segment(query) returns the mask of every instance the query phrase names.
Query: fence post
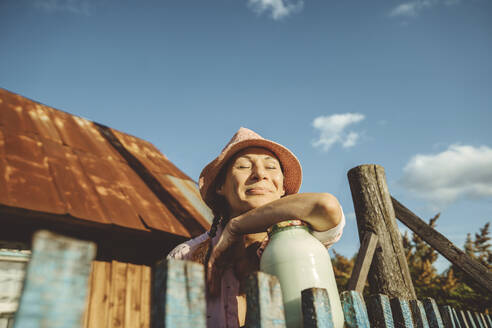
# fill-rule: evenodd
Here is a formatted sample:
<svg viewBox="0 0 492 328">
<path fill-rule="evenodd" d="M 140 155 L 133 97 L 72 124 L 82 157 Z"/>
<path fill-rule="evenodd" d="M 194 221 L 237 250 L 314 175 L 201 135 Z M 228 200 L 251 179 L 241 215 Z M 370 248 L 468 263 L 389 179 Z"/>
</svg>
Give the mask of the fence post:
<svg viewBox="0 0 492 328">
<path fill-rule="evenodd" d="M 413 328 L 414 326 L 412 315 L 408 301 L 403 299 L 397 298 L 391 298 L 390 301 L 393 317 L 395 327 Z"/>
<path fill-rule="evenodd" d="M 285 320 L 282 296 L 280 285 L 277 278 L 262 272 L 256 272 L 246 278 L 247 311 L 246 314 L 246 327 L 253 328 L 285 328 Z"/>
<path fill-rule="evenodd" d="M 203 265 L 193 262 L 170 259 L 160 261 L 156 264 L 152 281 L 152 293 L 151 324 L 153 328 L 162 328 L 166 327 L 181 328 L 206 328 L 206 311 L 205 288 L 204 269 Z"/>
<path fill-rule="evenodd" d="M 445 306 L 438 307 L 441 315 L 441 318 L 443 322 L 444 327 L 455 328 L 457 328 L 457 326 L 454 320 L 453 316 L 453 312 L 451 307 L 447 305 Z"/>
<path fill-rule="evenodd" d="M 348 177 L 356 214 L 359 236 L 360 240 L 368 232 L 373 232 L 378 236 L 379 246 L 374 255 L 369 276 L 370 290 L 372 294 L 381 293 L 393 297 L 399 297 L 405 299 L 416 299 L 415 293 L 403 249 L 401 236 L 396 223 L 394 211 L 387 185 L 383 167 L 371 164 L 358 166 L 349 170 Z"/>
<path fill-rule="evenodd" d="M 302 291 L 302 308 L 304 328 L 334 328 L 330 302 L 326 289 L 322 288 L 310 288 Z"/>
<path fill-rule="evenodd" d="M 410 300 L 409 303 L 412 314 L 412 317 L 414 322 L 415 328 L 429 328 L 429 325 L 425 310 L 423 304 L 420 300 Z"/>
<path fill-rule="evenodd" d="M 367 298 L 366 303 L 369 320 L 372 327 L 389 328 L 394 328 L 394 325 L 392 316 L 392 312 L 389 299 L 387 295 L 379 294 L 375 294 L 377 295 L 372 295 Z"/>
<path fill-rule="evenodd" d="M 439 310 L 435 301 L 431 298 L 426 298 L 422 300 L 427 317 L 429 325 L 430 328 L 444 328 L 440 314 Z"/>
<path fill-rule="evenodd" d="M 18 310 L 15 317 L 14 328 L 33 327 L 74 328 L 81 327 L 85 308 L 91 264 L 96 252 L 96 247 L 94 243 L 75 239 L 63 236 L 47 231 L 42 230 L 35 233 L 33 239 L 32 256 L 28 266 Z"/>
<path fill-rule="evenodd" d="M 360 293 L 353 291 L 345 291 L 340 294 L 346 325 L 349 328 L 370 328 L 370 325 L 367 311 L 365 303 Z"/>
</svg>

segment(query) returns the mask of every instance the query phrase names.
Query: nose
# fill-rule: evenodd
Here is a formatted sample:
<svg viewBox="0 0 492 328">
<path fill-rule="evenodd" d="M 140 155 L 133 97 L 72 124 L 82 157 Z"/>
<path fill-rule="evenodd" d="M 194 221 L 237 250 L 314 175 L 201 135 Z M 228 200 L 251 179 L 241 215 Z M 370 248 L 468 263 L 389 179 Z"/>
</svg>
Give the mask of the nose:
<svg viewBox="0 0 492 328">
<path fill-rule="evenodd" d="M 265 168 L 260 165 L 256 165 L 253 167 L 252 174 L 252 178 L 260 180 L 262 180 L 266 178 L 266 172 Z"/>
</svg>

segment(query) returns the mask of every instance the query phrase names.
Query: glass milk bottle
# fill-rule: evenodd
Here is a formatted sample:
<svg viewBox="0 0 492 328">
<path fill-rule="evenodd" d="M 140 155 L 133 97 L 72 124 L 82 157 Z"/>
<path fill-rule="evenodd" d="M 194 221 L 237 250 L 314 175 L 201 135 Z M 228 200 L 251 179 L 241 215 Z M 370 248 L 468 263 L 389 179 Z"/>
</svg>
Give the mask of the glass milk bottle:
<svg viewBox="0 0 492 328">
<path fill-rule="evenodd" d="M 344 318 L 330 257 L 326 248 L 311 234 L 307 224 L 299 220 L 287 220 L 279 223 L 271 227 L 269 231 L 270 240 L 262 255 L 260 263 L 260 270 L 266 273 L 277 276 L 281 285 L 287 328 L 298 328 L 302 326 L 301 291 L 308 288 L 325 288 L 328 293 L 335 328 L 342 328 L 344 324 Z"/>
</svg>

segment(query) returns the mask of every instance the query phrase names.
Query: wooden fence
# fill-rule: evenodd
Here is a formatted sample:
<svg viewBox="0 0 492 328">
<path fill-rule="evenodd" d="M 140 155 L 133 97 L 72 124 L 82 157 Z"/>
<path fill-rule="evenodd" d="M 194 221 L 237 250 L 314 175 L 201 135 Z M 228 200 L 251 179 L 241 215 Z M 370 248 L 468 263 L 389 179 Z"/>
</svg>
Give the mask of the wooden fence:
<svg viewBox="0 0 492 328">
<path fill-rule="evenodd" d="M 146 298 L 134 288 L 126 289 L 130 281 L 138 281 L 131 286 L 149 286 L 150 270 L 124 263 L 93 262 L 92 280 L 90 271 L 94 250 L 93 244 L 41 231 L 34 236 L 33 253 L 27 272 L 19 307 L 14 322 L 14 327 L 95 327 L 137 327 L 147 325 L 148 311 L 143 309 Z M 492 319 L 490 315 L 455 310 L 448 306 L 438 308 L 435 302 L 429 298 L 419 301 L 394 298 L 379 294 L 371 296 L 364 300 L 358 291 L 347 291 L 340 294 L 347 327 L 467 327 L 492 328 Z M 151 295 L 152 302 L 150 319 L 151 327 L 206 328 L 206 307 L 204 269 L 202 265 L 193 262 L 174 260 L 163 260 L 152 269 Z M 285 328 L 285 323 L 280 286 L 276 277 L 257 271 L 248 277 L 246 284 L 247 300 L 246 326 L 262 328 Z M 305 328 L 333 327 L 329 300 L 326 290 L 313 288 L 302 291 L 302 307 Z M 128 308 L 126 304 L 140 304 L 141 308 Z M 90 306 L 85 311 L 87 299 Z"/>
</svg>

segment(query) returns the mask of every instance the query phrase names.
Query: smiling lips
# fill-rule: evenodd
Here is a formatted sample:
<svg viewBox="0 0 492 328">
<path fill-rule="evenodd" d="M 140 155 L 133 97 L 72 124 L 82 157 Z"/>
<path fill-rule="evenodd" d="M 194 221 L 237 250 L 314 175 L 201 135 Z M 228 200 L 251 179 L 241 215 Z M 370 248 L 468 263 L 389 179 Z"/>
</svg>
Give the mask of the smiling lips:
<svg viewBox="0 0 492 328">
<path fill-rule="evenodd" d="M 246 190 L 246 194 L 251 195 L 264 195 L 269 193 L 271 192 L 267 189 L 262 187 L 253 187 L 255 188 L 250 188 Z"/>
</svg>

